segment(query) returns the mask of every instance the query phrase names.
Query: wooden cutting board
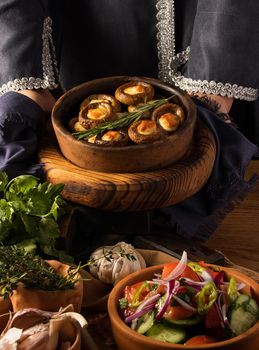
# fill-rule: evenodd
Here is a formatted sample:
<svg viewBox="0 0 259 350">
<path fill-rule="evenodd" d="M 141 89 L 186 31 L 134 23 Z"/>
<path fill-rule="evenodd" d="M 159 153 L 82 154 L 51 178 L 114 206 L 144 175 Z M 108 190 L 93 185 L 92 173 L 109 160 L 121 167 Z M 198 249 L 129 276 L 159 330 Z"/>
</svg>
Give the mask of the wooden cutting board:
<svg viewBox="0 0 259 350">
<path fill-rule="evenodd" d="M 108 211 L 137 211 L 169 206 L 181 201 L 197 192 L 206 182 L 212 171 L 216 153 L 216 146 L 214 137 L 211 131 L 202 123 L 198 123 L 193 140 L 192 145 L 183 159 L 177 163 L 165 169 L 148 172 L 136 173 L 103 173 L 83 169 L 71 163 L 63 157 L 56 142 L 45 142 L 41 148 L 39 154 L 39 160 L 43 165 L 46 180 L 54 184 L 60 183 L 64 183 L 65 187 L 62 194 L 64 198 L 72 202 Z"/>
</svg>

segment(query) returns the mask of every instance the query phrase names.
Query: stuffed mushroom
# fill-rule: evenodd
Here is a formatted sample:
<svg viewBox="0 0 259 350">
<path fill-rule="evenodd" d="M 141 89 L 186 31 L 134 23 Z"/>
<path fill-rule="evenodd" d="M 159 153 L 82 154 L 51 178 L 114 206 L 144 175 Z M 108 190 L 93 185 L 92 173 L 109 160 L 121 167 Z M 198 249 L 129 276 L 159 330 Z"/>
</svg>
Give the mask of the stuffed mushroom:
<svg viewBox="0 0 259 350">
<path fill-rule="evenodd" d="M 135 122 L 130 126 L 128 130 L 128 134 L 131 140 L 135 143 L 139 144 L 146 143 L 150 143 L 159 139 L 163 137 L 163 133 L 162 131 L 154 120 L 140 120 L 136 122 Z"/>
<path fill-rule="evenodd" d="M 95 142 L 97 144 L 108 146 L 124 146 L 128 144 L 129 144 L 130 140 L 128 134 L 125 132 L 121 130 L 109 130 L 102 134 L 97 136 Z"/>
<path fill-rule="evenodd" d="M 184 118 L 185 118 L 183 109 L 179 106 L 175 104 L 167 103 L 155 109 L 152 114 L 152 120 L 154 120 L 159 126 L 162 130 L 168 133 L 175 131 L 180 125 L 184 120 Z"/>
<path fill-rule="evenodd" d="M 120 102 L 113 96 L 109 94 L 93 94 L 84 99 L 80 106 L 80 110 L 84 109 L 86 107 L 90 104 L 95 103 L 105 102 L 106 103 L 110 103 L 115 113 L 120 112 L 121 108 Z"/>
<path fill-rule="evenodd" d="M 139 107 L 141 107 L 145 105 L 144 103 L 141 103 L 137 105 L 129 105 L 128 108 L 128 112 L 131 113 L 135 112 L 137 111 Z M 141 119 L 146 119 L 151 118 L 152 112 L 152 110 L 147 110 L 142 113 Z"/>
<path fill-rule="evenodd" d="M 78 117 L 73 117 L 75 118 L 70 119 L 68 124 L 69 126 L 69 128 L 73 133 L 76 132 L 86 131 L 87 129 L 82 126 L 79 122 Z"/>
<path fill-rule="evenodd" d="M 94 102 L 96 103 L 91 103 L 89 104 L 84 108 L 80 110 L 79 117 L 79 122 L 85 129 L 93 128 L 104 122 L 112 121 L 115 119 L 116 115 L 110 103 L 104 102 Z"/>
<path fill-rule="evenodd" d="M 134 82 L 129 82 L 122 85 L 117 88 L 115 92 L 115 96 L 117 100 L 124 104 L 129 105 L 137 105 L 137 104 L 146 102 L 152 100 L 154 96 L 154 90 L 153 86 L 147 83 L 139 81 L 132 81 Z"/>
</svg>

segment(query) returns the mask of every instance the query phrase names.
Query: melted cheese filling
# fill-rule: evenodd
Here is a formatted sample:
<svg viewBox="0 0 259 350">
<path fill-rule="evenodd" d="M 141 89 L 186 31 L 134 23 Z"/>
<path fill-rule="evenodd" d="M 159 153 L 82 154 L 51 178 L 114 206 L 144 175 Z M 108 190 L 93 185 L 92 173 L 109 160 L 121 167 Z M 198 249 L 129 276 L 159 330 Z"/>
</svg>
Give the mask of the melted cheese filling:
<svg viewBox="0 0 259 350">
<path fill-rule="evenodd" d="M 129 95 L 134 95 L 138 94 L 143 93 L 145 92 L 145 88 L 141 85 L 133 85 L 135 86 L 131 86 L 124 89 L 124 93 L 128 94 Z"/>
<path fill-rule="evenodd" d="M 103 141 L 117 141 L 121 140 L 122 136 L 120 133 L 121 132 L 115 131 L 109 131 L 103 135 L 102 138 Z"/>
<path fill-rule="evenodd" d="M 91 105 L 92 104 L 95 103 L 100 103 L 105 102 L 103 103 L 108 103 L 110 102 L 106 99 L 92 99 L 94 100 L 90 100 Z"/>
<path fill-rule="evenodd" d="M 91 143 L 95 143 L 96 138 L 96 134 L 95 136 L 93 136 L 89 138 L 88 139 L 87 141 Z"/>
<path fill-rule="evenodd" d="M 87 113 L 87 118 L 93 120 L 99 120 L 105 118 L 107 115 L 108 114 L 107 109 L 101 106 L 100 107 L 92 109 L 89 109 Z"/>
<path fill-rule="evenodd" d="M 144 120 L 146 121 L 142 121 L 137 127 L 137 131 L 140 135 L 144 135 L 146 136 L 154 134 L 157 130 L 157 126 L 155 122 L 150 120 Z"/>
<path fill-rule="evenodd" d="M 171 113 L 165 113 L 160 117 L 158 121 L 159 121 L 160 126 L 166 131 L 172 131 L 176 129 L 178 127 L 179 123 L 179 117 Z"/>
</svg>

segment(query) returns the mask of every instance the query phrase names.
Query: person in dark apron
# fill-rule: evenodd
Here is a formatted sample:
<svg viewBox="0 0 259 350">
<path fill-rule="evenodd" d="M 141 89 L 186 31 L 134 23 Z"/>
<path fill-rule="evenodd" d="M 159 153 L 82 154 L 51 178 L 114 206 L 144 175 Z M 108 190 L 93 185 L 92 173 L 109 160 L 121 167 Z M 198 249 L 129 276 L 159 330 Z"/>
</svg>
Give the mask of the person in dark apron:
<svg viewBox="0 0 259 350">
<path fill-rule="evenodd" d="M 177 86 L 192 95 L 197 106 L 199 115 L 213 131 L 217 142 L 218 152 L 213 172 L 208 184 L 196 195 L 173 207 L 162 209 L 158 213 L 167 217 L 169 227 L 177 224 L 180 232 L 188 237 L 207 239 L 222 218 L 256 181 L 247 182 L 243 180 L 244 171 L 251 158 L 255 156 L 258 128 L 253 126 L 259 123 L 256 117 L 259 73 L 259 29 L 257 23 L 259 16 L 259 3 L 255 0 L 240 1 L 232 0 L 81 0 L 73 1 L 41 0 L 2 0 L 0 7 L 0 168 L 12 176 L 23 173 L 34 173 L 39 165 L 32 162 L 36 151 L 38 136 L 45 122 L 45 112 L 49 112 L 55 101 L 53 97 L 85 81 L 107 76 L 122 75 L 153 77 Z M 229 113 L 241 129 L 242 133 L 231 125 Z"/>
</svg>

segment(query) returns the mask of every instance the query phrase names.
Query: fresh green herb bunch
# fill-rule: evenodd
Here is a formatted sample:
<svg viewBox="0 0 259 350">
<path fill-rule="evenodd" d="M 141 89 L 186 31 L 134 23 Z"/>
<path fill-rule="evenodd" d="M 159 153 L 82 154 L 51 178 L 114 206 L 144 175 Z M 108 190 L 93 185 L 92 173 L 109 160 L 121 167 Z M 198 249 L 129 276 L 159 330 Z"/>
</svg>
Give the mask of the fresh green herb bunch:
<svg viewBox="0 0 259 350">
<path fill-rule="evenodd" d="M 60 195 L 63 188 L 63 184 L 53 185 L 46 182 L 40 183 L 38 178 L 31 175 L 21 175 L 9 181 L 7 174 L 0 171 L 0 241 L 5 245 L 10 245 L 17 244 L 22 246 L 29 250 L 40 248 L 44 253 L 52 256 L 61 258 L 59 253 L 55 248 L 56 239 L 60 234 L 59 227 L 57 221 L 59 216 L 64 212 L 65 202 Z"/>
<path fill-rule="evenodd" d="M 22 248 L 15 246 L 6 246 L 0 245 L 0 295 L 6 298 L 12 295 L 13 291 L 17 288 L 18 283 L 23 283 L 24 287 L 30 289 L 35 289 L 48 291 L 61 290 L 65 290 L 74 288 L 75 284 L 79 279 L 77 276 L 78 268 L 70 268 L 66 276 L 62 276 L 56 273 L 54 269 L 49 265 L 39 256 L 31 252 L 27 252 Z"/>
<path fill-rule="evenodd" d="M 135 111 L 131 112 L 126 112 L 120 119 L 113 121 L 102 123 L 98 126 L 90 129 L 86 131 L 82 131 L 73 133 L 72 135 L 79 140 L 82 139 L 87 139 L 97 135 L 104 131 L 110 130 L 114 130 L 123 128 L 129 125 L 134 122 L 138 121 L 142 116 L 144 112 L 157 108 L 162 105 L 166 103 L 175 96 L 173 95 L 166 99 L 160 99 L 149 101 L 137 107 Z"/>
</svg>

